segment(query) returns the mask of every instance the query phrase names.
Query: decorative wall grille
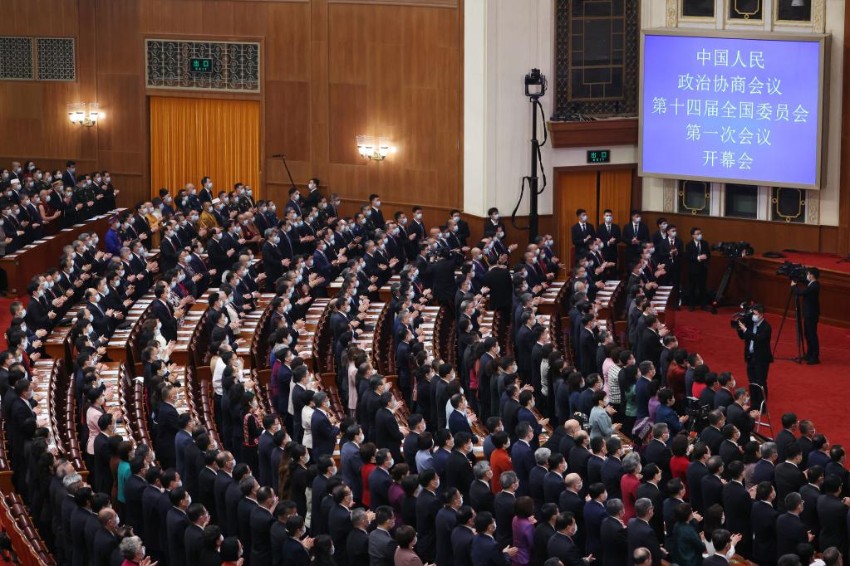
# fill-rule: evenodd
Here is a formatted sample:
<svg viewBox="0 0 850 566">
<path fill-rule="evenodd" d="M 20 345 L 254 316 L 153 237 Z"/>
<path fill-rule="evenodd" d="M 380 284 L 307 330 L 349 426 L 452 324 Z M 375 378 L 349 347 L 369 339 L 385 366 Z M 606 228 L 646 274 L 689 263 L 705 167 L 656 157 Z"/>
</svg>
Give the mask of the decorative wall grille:
<svg viewBox="0 0 850 566">
<path fill-rule="evenodd" d="M 38 79 L 48 81 L 72 81 L 76 80 L 75 40 L 71 38 L 37 38 Z"/>
<path fill-rule="evenodd" d="M 33 80 L 34 76 L 33 39 L 21 37 L 0 37 L 0 79 L 7 80 Z"/>
<path fill-rule="evenodd" d="M 146 63 L 147 87 L 152 88 L 252 92 L 260 92 L 260 43 L 207 42 L 147 39 L 146 44 Z M 208 72 L 193 72 L 190 68 L 191 59 L 212 59 L 212 66 Z"/>
</svg>

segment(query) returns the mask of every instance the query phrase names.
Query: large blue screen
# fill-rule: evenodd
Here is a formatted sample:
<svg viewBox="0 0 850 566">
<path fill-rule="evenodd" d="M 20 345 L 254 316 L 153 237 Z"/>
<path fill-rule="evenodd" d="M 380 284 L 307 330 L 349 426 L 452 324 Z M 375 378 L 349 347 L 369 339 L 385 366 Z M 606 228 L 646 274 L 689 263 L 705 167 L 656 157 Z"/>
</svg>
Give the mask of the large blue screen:
<svg viewBox="0 0 850 566">
<path fill-rule="evenodd" d="M 821 98 L 821 42 L 662 35 L 647 34 L 644 39 L 641 114 L 642 125 L 641 154 L 643 175 L 688 179 L 710 179 L 776 186 L 816 186 L 818 182 Z"/>
</svg>

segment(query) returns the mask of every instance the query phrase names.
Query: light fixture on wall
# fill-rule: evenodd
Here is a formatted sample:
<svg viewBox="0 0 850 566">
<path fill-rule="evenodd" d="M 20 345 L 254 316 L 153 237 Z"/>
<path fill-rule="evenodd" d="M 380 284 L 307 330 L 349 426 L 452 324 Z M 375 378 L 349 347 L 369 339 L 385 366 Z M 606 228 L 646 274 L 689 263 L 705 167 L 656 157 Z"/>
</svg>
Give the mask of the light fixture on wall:
<svg viewBox="0 0 850 566">
<path fill-rule="evenodd" d="M 388 155 L 394 152 L 395 148 L 390 146 L 386 140 L 373 138 L 372 136 L 358 135 L 356 138 L 358 152 L 363 158 L 375 161 L 382 161 L 386 159 Z"/>
<path fill-rule="evenodd" d="M 68 110 L 69 118 L 72 124 L 79 125 L 86 127 L 92 127 L 97 123 L 98 119 L 103 118 L 103 114 L 99 109 L 97 103 L 77 103 L 68 105 Z"/>
</svg>

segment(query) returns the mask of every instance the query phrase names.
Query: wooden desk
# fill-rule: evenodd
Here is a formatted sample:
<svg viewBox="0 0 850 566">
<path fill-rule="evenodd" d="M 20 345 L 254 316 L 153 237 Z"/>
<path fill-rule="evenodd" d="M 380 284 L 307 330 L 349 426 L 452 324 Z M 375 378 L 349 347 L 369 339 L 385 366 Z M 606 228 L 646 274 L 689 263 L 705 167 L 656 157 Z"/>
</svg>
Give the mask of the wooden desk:
<svg viewBox="0 0 850 566">
<path fill-rule="evenodd" d="M 106 214 L 97 216 L 83 223 L 61 230 L 52 236 L 47 236 L 28 245 L 13 253 L 0 258 L 0 268 L 6 273 L 8 282 L 7 296 L 16 297 L 26 294 L 26 288 L 33 277 L 44 272 L 51 267 L 56 267 L 63 247 L 70 244 L 83 233 L 96 233 L 102 236 L 109 227 L 109 220 L 113 215 L 121 213 L 127 209 L 116 209 Z M 105 251 L 105 238 L 101 237 L 98 248 Z"/>
</svg>

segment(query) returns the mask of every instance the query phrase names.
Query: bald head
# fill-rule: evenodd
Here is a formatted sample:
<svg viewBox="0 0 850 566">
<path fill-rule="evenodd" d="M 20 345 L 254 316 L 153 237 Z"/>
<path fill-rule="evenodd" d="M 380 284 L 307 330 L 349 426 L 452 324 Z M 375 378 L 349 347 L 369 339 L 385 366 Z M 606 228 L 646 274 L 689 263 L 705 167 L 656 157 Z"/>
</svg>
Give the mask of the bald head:
<svg viewBox="0 0 850 566">
<path fill-rule="evenodd" d="M 576 473 L 570 473 L 565 476 L 564 481 L 566 488 L 576 492 L 580 489 L 582 482 L 581 476 Z"/>
<path fill-rule="evenodd" d="M 580 423 L 574 419 L 570 419 L 565 422 L 564 426 L 565 430 L 568 435 L 573 436 L 578 433 L 581 428 Z"/>
</svg>

